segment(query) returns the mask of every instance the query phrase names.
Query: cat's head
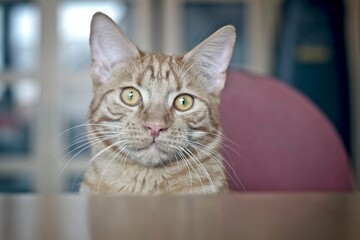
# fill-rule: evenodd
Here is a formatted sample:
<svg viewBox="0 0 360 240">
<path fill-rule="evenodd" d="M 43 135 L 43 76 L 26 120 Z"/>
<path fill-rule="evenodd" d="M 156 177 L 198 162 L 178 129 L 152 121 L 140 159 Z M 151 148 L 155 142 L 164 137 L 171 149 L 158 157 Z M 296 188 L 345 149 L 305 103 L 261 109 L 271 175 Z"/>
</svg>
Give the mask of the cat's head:
<svg viewBox="0 0 360 240">
<path fill-rule="evenodd" d="M 220 94 L 225 82 L 227 69 L 232 53 L 235 40 L 235 29 L 231 26 L 225 26 L 209 37 L 189 52 L 181 56 L 169 56 L 161 54 L 153 54 L 140 51 L 126 36 L 120 28 L 108 17 L 101 13 L 96 13 L 92 19 L 90 39 L 92 63 L 92 76 L 94 88 L 94 96 L 89 112 L 89 133 L 97 136 L 105 145 L 108 151 L 113 151 L 114 157 L 118 155 L 146 166 L 158 166 L 169 162 L 191 157 L 201 148 L 207 152 L 216 151 L 221 140 L 218 112 L 218 106 Z"/>
</svg>

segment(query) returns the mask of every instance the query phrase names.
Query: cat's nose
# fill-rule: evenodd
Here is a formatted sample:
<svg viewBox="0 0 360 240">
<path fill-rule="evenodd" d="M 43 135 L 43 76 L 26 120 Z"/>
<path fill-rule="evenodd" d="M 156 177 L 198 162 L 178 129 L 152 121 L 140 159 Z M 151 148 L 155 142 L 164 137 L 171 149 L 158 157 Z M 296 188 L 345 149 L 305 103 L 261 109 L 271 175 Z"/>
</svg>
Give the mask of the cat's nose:
<svg viewBox="0 0 360 240">
<path fill-rule="evenodd" d="M 153 139 L 154 142 L 155 140 L 159 135 L 161 131 L 166 130 L 167 127 L 165 123 L 156 122 L 152 122 L 150 123 L 146 123 L 146 125 L 145 125 L 150 131 L 151 136 Z"/>
</svg>

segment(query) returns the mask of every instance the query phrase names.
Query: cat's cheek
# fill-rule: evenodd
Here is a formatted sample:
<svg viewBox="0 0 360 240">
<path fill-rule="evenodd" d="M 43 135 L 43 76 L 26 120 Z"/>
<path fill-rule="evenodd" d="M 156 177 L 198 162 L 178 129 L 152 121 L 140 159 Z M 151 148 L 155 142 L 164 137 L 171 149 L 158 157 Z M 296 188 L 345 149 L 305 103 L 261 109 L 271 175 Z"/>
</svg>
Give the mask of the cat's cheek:
<svg viewBox="0 0 360 240">
<path fill-rule="evenodd" d="M 188 115 L 184 116 L 184 121 L 186 122 L 187 126 L 191 128 L 192 129 L 202 128 L 206 128 L 209 127 L 209 116 L 207 111 L 197 111 L 190 114 L 186 114 Z"/>
<path fill-rule="evenodd" d="M 202 138 L 207 136 L 207 132 L 203 131 L 191 131 L 189 134 L 189 135 L 191 138 L 192 139 L 197 139 Z"/>
</svg>

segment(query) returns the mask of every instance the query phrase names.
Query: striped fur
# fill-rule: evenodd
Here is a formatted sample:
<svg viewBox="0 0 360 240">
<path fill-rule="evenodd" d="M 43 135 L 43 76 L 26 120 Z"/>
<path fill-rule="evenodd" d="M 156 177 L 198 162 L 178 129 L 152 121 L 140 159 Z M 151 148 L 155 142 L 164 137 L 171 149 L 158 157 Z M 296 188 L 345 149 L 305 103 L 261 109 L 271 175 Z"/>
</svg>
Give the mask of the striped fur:
<svg viewBox="0 0 360 240">
<path fill-rule="evenodd" d="M 196 47 L 193 51 L 181 56 L 169 56 L 162 54 L 153 54 L 139 51 L 137 57 L 128 58 L 120 63 L 112 65 L 105 82 L 98 80 L 102 77 L 94 70 L 92 76 L 94 83 L 94 95 L 88 113 L 88 134 L 92 136 L 92 158 L 81 185 L 81 192 L 108 194 L 149 194 L 172 193 L 196 193 L 213 194 L 227 191 L 227 187 L 222 156 L 219 152 L 222 138 L 218 112 L 219 96 L 222 86 L 215 90 L 209 90 L 208 85 L 209 80 L 201 65 L 196 65 L 202 61 L 190 58 L 198 55 L 199 51 Z M 119 97 L 122 90 L 127 87 L 134 87 L 142 94 L 142 100 L 138 106 L 130 107 L 123 103 Z M 194 104 L 188 111 L 180 112 L 173 107 L 173 101 L 178 95 L 185 93 L 194 97 Z M 156 140 L 155 146 L 145 123 L 150 121 L 163 121 L 166 125 L 166 130 L 162 131 Z M 218 77 L 219 81 L 225 81 L 223 72 Z M 234 32 L 232 27 L 227 27 L 226 31 L 230 31 Z M 204 42 L 211 41 L 211 37 Z"/>
</svg>

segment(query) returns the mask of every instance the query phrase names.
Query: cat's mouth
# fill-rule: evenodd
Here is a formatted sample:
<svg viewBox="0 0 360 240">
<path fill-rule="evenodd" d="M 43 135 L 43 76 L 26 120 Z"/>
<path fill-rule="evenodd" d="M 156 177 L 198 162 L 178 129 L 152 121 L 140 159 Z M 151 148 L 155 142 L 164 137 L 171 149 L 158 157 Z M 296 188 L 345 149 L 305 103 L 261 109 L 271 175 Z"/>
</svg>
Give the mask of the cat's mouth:
<svg viewBox="0 0 360 240">
<path fill-rule="evenodd" d="M 152 141 L 150 142 L 144 146 L 138 149 L 137 151 L 144 152 L 149 152 L 153 153 L 160 152 L 166 153 L 166 152 L 163 148 L 159 142 L 155 141 Z"/>
<path fill-rule="evenodd" d="M 178 160 L 179 158 L 177 154 L 178 151 L 177 146 L 181 147 L 183 144 L 179 142 L 172 142 L 164 136 L 155 140 L 148 138 L 144 139 L 140 142 L 134 143 L 129 146 L 130 154 L 132 157 L 132 159 L 141 165 L 148 167 L 155 167 L 160 166 L 169 162 L 173 162 Z"/>
<path fill-rule="evenodd" d="M 154 167 L 158 166 L 162 163 L 168 161 L 169 155 L 168 151 L 165 150 L 161 145 L 161 144 L 155 142 L 151 142 L 151 143 L 144 147 L 140 149 L 139 149 L 135 152 L 135 156 L 137 156 L 133 159 L 140 164 L 145 166 L 148 167 Z"/>
<path fill-rule="evenodd" d="M 153 142 L 149 144 L 146 148 L 146 150 L 151 152 L 154 153 L 165 153 L 166 155 L 167 151 L 165 151 L 161 145 L 162 144 L 160 144 L 157 142 Z"/>
<path fill-rule="evenodd" d="M 153 142 L 150 144 L 149 145 L 147 148 L 149 151 L 157 151 L 159 149 L 157 143 L 155 142 Z"/>
</svg>

